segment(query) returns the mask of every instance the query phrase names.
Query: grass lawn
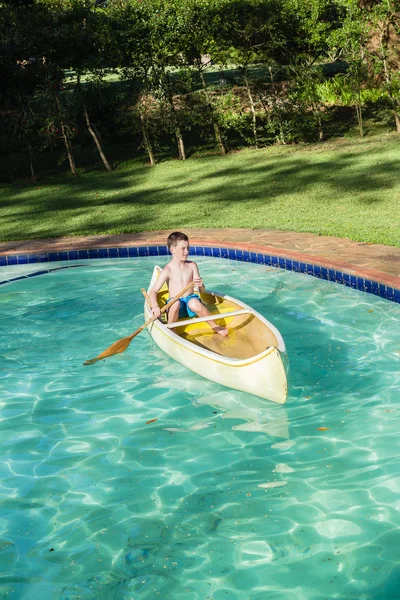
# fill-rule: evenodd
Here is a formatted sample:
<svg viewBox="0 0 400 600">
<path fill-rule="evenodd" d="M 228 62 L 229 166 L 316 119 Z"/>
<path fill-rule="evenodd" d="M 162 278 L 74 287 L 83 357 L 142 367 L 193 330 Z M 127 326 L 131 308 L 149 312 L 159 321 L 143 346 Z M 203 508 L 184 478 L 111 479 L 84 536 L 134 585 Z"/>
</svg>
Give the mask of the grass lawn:
<svg viewBox="0 0 400 600">
<path fill-rule="evenodd" d="M 46 238 L 60 236 L 124 233 L 161 229 L 183 229 L 187 227 L 270 228 L 345 237 L 358 241 L 400 246 L 400 137 L 397 133 L 351 141 L 339 139 L 329 143 L 304 146 L 278 146 L 257 150 L 245 150 L 222 157 L 216 155 L 191 158 L 185 162 L 175 161 L 163 162 L 152 168 L 138 160 L 121 165 L 113 173 L 91 172 L 76 179 L 63 175 L 49 177 L 36 184 L 21 182 L 0 185 L 0 241 Z"/>
</svg>

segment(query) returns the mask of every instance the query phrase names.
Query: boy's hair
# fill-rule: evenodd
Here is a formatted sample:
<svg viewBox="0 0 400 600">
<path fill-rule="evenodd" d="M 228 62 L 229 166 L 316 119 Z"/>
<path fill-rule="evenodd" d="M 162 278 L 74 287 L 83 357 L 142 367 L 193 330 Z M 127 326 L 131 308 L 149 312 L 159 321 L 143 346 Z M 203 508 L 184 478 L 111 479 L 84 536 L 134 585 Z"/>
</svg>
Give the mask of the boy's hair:
<svg viewBox="0 0 400 600">
<path fill-rule="evenodd" d="M 167 245 L 169 250 L 172 246 L 177 246 L 180 240 L 181 241 L 185 241 L 189 242 L 189 239 L 187 235 L 181 232 L 174 232 L 169 235 L 167 239 Z"/>
</svg>

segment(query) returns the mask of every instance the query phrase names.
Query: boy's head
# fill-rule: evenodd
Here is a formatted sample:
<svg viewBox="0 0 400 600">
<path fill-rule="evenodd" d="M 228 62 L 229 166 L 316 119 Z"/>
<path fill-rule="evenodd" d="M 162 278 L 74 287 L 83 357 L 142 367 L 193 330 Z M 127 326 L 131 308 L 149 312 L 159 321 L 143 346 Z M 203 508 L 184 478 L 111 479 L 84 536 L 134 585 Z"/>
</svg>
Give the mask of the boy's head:
<svg viewBox="0 0 400 600">
<path fill-rule="evenodd" d="M 173 232 L 168 236 L 167 241 L 168 248 L 173 256 L 176 254 L 178 258 L 182 260 L 186 260 L 189 252 L 189 239 L 187 235 L 181 232 Z"/>
</svg>

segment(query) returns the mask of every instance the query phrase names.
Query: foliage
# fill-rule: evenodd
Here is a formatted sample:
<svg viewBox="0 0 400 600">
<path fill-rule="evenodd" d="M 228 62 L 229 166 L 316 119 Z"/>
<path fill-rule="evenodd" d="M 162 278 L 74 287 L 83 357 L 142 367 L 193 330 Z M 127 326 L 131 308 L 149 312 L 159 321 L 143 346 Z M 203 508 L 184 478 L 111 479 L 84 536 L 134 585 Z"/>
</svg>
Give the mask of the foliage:
<svg viewBox="0 0 400 600">
<path fill-rule="evenodd" d="M 185 146 L 217 145 L 223 152 L 229 146 L 287 144 L 327 139 L 334 130 L 331 120 L 341 107 L 352 107 L 357 117 L 360 135 L 364 134 L 364 112 L 373 104 L 386 125 L 389 109 L 400 133 L 400 84 L 398 46 L 394 41 L 400 39 L 399 0 L 386 0 L 361 5 L 357 0 L 167 0 L 67 0 L 32 0 L 0 2 L 0 68 L 3 85 L 0 89 L 0 152 L 5 158 L 34 153 L 38 165 L 50 149 L 65 152 L 74 173 L 74 152 L 93 143 L 92 136 L 97 135 L 96 144 L 130 140 L 140 153 L 143 147 L 152 162 L 166 151 L 185 159 Z"/>
</svg>

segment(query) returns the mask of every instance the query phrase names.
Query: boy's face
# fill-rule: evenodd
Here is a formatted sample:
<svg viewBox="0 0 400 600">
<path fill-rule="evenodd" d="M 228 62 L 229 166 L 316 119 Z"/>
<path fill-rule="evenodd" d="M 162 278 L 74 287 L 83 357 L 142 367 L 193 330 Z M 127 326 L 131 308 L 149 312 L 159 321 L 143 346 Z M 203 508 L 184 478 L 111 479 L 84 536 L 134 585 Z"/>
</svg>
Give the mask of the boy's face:
<svg viewBox="0 0 400 600">
<path fill-rule="evenodd" d="M 189 243 L 188 241 L 180 240 L 176 246 L 171 246 L 171 252 L 173 256 L 173 257 L 181 261 L 186 261 L 188 257 L 189 251 Z"/>
</svg>

